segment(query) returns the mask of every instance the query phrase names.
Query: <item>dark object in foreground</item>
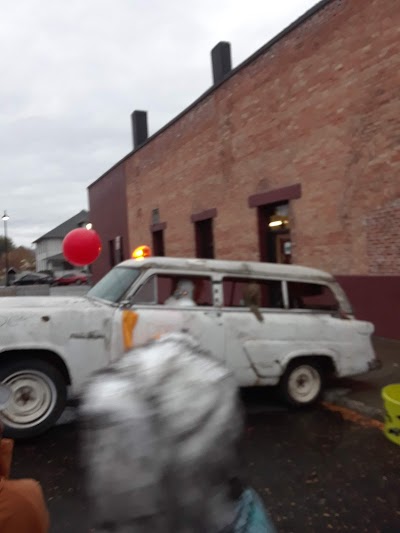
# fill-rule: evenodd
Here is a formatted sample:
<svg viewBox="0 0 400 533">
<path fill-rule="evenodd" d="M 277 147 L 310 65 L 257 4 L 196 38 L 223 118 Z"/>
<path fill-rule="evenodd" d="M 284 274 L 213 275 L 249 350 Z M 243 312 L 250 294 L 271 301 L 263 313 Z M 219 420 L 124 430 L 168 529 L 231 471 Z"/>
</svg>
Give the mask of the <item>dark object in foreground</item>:
<svg viewBox="0 0 400 533">
<path fill-rule="evenodd" d="M 82 406 L 84 465 L 86 469 L 86 481 L 94 525 L 101 531 L 123 532 L 127 531 L 161 533 L 200 532 L 204 533 L 257 531 L 252 527 L 252 520 L 258 520 L 258 533 L 269 531 L 262 505 L 252 491 L 248 491 L 234 480 L 241 478 L 237 451 L 242 429 L 242 419 L 235 381 L 229 371 L 203 351 L 189 336 L 172 333 L 146 346 L 134 350 L 113 366 L 97 374 L 88 386 Z"/>
<path fill-rule="evenodd" d="M 11 467 L 14 443 L 11 439 L 2 439 L 3 427 L 0 421 L 0 533 L 47 533 L 49 526 L 49 518 L 42 490 L 38 482 L 32 479 L 19 479 L 13 480 L 9 478 Z M 3 394 L 4 386 L 0 384 L 0 408 L 5 407 L 8 401 L 3 402 Z"/>
</svg>

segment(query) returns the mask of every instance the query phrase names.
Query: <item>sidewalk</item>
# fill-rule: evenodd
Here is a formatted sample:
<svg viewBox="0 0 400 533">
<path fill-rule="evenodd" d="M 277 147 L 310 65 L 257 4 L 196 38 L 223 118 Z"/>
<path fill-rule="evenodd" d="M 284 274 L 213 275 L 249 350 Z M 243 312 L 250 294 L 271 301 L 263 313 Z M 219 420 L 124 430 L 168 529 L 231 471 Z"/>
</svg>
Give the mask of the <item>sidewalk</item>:
<svg viewBox="0 0 400 533">
<path fill-rule="evenodd" d="M 381 395 L 381 389 L 386 385 L 393 383 L 400 383 L 400 341 L 396 341 L 377 337 L 374 340 L 374 346 L 378 357 L 381 361 L 383 365 L 381 369 L 349 379 L 336 380 L 329 387 L 326 392 L 324 397 L 325 401 L 344 406 L 369 416 L 383 420 L 384 415 L 383 402 Z"/>
</svg>

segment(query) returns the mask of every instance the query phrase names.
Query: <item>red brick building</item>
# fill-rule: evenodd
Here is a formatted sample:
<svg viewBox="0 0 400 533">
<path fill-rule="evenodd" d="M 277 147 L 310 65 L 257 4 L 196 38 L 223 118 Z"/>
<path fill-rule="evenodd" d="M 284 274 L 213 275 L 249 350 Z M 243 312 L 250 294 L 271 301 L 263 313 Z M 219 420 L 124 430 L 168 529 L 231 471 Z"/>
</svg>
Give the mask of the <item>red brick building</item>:
<svg viewBox="0 0 400 533">
<path fill-rule="evenodd" d="M 158 253 L 174 256 L 211 256 L 227 259 L 289 261 L 330 271 L 342 281 L 359 316 L 374 321 L 379 335 L 399 338 L 400 292 L 400 3 L 392 0 L 324 0 L 234 70 L 230 69 L 229 44 L 221 43 L 213 51 L 214 86 L 152 137 L 147 138 L 146 114 L 133 113 L 135 149 L 89 188 L 91 217 L 105 244 L 122 235 L 125 258 L 136 245 L 153 243 Z M 105 245 L 105 253 L 93 270 L 99 277 L 110 267 L 109 248 Z M 119 234 L 110 230 L 117 222 Z"/>
<path fill-rule="evenodd" d="M 117 165 L 89 186 L 89 203 L 93 206 L 94 211 L 91 215 L 91 221 L 94 227 L 101 237 L 102 243 L 102 252 L 98 260 L 93 264 L 92 268 L 93 280 L 97 281 L 117 263 L 129 257 L 129 251 L 130 249 L 128 240 L 126 191 L 125 168 L 123 163 Z"/>
</svg>

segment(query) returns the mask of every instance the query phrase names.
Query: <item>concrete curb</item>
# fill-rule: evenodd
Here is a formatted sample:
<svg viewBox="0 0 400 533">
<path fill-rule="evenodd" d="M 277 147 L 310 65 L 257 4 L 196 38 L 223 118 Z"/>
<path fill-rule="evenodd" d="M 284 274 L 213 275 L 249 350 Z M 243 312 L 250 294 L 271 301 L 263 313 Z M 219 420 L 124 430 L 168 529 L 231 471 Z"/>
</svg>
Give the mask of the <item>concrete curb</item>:
<svg viewBox="0 0 400 533">
<path fill-rule="evenodd" d="M 349 398 L 348 395 L 351 391 L 350 389 L 330 389 L 325 392 L 323 399 L 324 401 L 340 406 L 345 407 L 365 416 L 371 417 L 380 421 L 384 421 L 384 409 L 370 406 L 362 402 Z"/>
</svg>

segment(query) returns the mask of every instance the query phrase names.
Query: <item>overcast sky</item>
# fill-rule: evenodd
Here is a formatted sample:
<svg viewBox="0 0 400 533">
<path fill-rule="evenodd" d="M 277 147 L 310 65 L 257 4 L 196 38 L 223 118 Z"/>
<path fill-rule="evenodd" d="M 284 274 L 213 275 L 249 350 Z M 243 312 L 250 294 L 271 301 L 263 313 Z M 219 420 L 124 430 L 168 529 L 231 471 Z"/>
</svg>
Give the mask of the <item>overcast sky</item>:
<svg viewBox="0 0 400 533">
<path fill-rule="evenodd" d="M 210 51 L 217 42 L 228 39 L 232 45 L 233 67 L 238 64 L 313 5 L 316 0 L 67 0 L 0 0 L 0 175 L 0 211 L 6 209 L 10 217 L 8 225 L 10 237 L 18 244 L 30 246 L 32 241 L 87 206 L 87 186 L 132 149 L 130 114 L 135 109 L 147 109 L 150 134 L 156 131 L 211 86 L 212 77 Z"/>
</svg>

